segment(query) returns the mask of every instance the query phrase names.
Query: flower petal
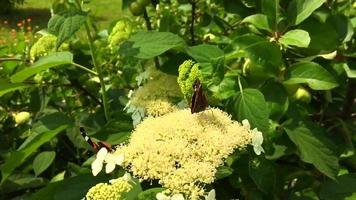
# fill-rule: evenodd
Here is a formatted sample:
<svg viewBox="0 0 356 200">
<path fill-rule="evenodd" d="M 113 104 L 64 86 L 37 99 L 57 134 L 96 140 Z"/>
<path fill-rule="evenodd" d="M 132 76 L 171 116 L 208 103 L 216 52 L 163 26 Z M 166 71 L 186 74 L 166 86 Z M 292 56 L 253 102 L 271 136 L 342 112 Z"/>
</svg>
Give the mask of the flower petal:
<svg viewBox="0 0 356 200">
<path fill-rule="evenodd" d="M 105 158 L 108 153 L 107 149 L 103 147 L 104 148 L 101 148 L 98 152 L 96 156 L 96 159 L 99 160 L 104 161 Z"/>
<path fill-rule="evenodd" d="M 158 193 L 156 195 L 156 199 L 159 200 L 170 200 L 170 197 L 165 195 L 163 192 Z"/>
<path fill-rule="evenodd" d="M 123 164 L 124 158 L 124 154 L 123 153 L 119 154 L 119 155 L 115 157 L 115 163 L 120 166 Z"/>
<path fill-rule="evenodd" d="M 111 162 L 109 163 L 107 163 L 105 168 L 105 172 L 107 173 L 111 173 L 115 168 L 115 163 Z"/>
<path fill-rule="evenodd" d="M 214 189 L 210 190 L 210 191 L 206 197 L 205 200 L 216 200 L 216 194 Z"/>
<path fill-rule="evenodd" d="M 243 119 L 245 120 L 242 120 L 242 124 L 245 128 L 250 129 L 250 125 L 248 120 L 247 119 Z"/>
<path fill-rule="evenodd" d="M 185 200 L 184 196 L 181 194 L 174 194 L 171 198 L 171 200 Z"/>
<path fill-rule="evenodd" d="M 97 159 L 95 160 L 94 160 L 91 166 L 92 170 L 92 174 L 95 176 L 102 170 L 103 164 L 103 160 Z"/>
</svg>

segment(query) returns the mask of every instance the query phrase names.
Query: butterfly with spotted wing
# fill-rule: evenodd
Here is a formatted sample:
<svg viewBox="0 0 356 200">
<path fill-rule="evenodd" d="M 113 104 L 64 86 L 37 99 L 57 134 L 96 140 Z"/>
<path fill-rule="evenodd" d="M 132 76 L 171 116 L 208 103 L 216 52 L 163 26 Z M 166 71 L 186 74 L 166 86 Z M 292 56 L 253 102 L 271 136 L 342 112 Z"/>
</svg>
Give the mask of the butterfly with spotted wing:
<svg viewBox="0 0 356 200">
<path fill-rule="evenodd" d="M 102 148 L 103 148 L 103 147 L 107 149 L 109 153 L 112 150 L 111 145 L 105 142 L 101 141 L 97 142 L 98 143 L 93 142 L 89 136 L 87 134 L 86 130 L 82 127 L 80 127 L 80 130 L 81 134 L 88 144 L 97 152 Z"/>
</svg>

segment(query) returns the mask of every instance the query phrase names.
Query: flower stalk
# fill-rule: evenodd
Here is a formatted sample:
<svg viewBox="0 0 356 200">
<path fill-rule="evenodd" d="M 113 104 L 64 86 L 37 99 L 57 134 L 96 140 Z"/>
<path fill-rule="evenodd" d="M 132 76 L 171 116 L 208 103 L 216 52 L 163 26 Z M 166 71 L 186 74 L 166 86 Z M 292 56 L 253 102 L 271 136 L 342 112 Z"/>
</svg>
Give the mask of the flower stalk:
<svg viewBox="0 0 356 200">
<path fill-rule="evenodd" d="M 108 121 L 110 120 L 109 113 L 109 106 L 108 99 L 107 97 L 105 84 L 103 76 L 103 72 L 101 66 L 98 65 L 96 59 L 94 46 L 93 44 L 94 40 L 91 34 L 89 24 L 87 20 L 84 25 L 85 25 L 85 28 L 89 43 L 89 46 L 91 54 L 93 64 L 98 74 L 98 76 L 100 83 L 102 94 L 102 99 L 105 117 L 107 122 Z M 82 10 L 82 6 L 81 5 L 80 0 L 76 0 L 77 5 L 80 10 Z"/>
</svg>

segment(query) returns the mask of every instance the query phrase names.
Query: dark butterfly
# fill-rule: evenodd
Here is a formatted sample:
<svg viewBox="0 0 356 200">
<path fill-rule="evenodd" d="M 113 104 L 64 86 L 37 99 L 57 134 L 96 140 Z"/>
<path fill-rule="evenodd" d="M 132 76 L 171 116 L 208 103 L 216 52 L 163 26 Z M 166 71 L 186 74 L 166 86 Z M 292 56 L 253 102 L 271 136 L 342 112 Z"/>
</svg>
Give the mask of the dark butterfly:
<svg viewBox="0 0 356 200">
<path fill-rule="evenodd" d="M 194 83 L 193 87 L 194 91 L 191 102 L 191 113 L 197 113 L 203 111 L 207 108 L 208 104 L 206 96 L 204 95 L 202 86 L 199 79 L 197 79 Z"/>
<path fill-rule="evenodd" d="M 88 144 L 97 152 L 102 148 L 104 147 L 105 148 L 110 152 L 112 150 L 111 145 L 105 142 L 101 141 L 97 142 L 98 143 L 93 142 L 89 136 L 88 137 L 87 133 L 83 127 L 80 127 L 80 130 L 81 134 Z"/>
</svg>

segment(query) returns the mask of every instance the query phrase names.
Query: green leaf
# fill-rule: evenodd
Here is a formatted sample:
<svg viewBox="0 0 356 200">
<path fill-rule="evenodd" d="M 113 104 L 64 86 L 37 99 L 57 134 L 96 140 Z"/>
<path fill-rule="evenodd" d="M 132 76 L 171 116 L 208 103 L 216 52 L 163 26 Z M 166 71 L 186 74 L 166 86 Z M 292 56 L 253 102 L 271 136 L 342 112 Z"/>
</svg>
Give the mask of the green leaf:
<svg viewBox="0 0 356 200">
<path fill-rule="evenodd" d="M 215 179 L 217 180 L 225 178 L 229 176 L 233 173 L 233 169 L 227 166 L 221 166 L 217 168 L 217 171 L 215 175 Z"/>
<path fill-rule="evenodd" d="M 58 123 L 54 126 L 50 126 L 46 127 L 46 131 L 39 133 L 41 134 L 36 134 L 29 140 L 25 140 L 27 141 L 23 142 L 27 144 L 21 146 L 17 151 L 13 151 L 6 160 L 4 164 L 1 166 L 1 170 L 2 178 L 1 183 L 3 183 L 13 171 L 25 161 L 31 154 L 37 150 L 40 146 L 49 141 L 58 134 L 63 131 L 71 125 L 71 124 L 67 123 L 63 123 L 62 119 L 58 121 L 61 118 L 57 118 L 57 119 Z M 64 115 L 61 116 L 65 117 Z M 53 115 L 57 113 L 52 114 Z M 49 116 L 44 117 L 45 118 Z"/>
<path fill-rule="evenodd" d="M 277 31 L 278 29 L 278 24 L 280 12 L 279 7 L 279 0 L 262 0 L 261 3 L 262 11 L 267 17 L 269 25 L 270 26 L 272 30 Z"/>
<path fill-rule="evenodd" d="M 335 14 L 328 17 L 327 22 L 327 23 L 332 25 L 334 28 L 338 36 L 339 41 L 344 43 L 349 41 L 351 40 L 354 33 L 353 27 L 349 18 L 344 15 L 340 13 Z"/>
<path fill-rule="evenodd" d="M 247 119 L 251 125 L 251 127 L 257 127 L 260 131 L 264 132 L 268 130 L 268 109 L 264 97 L 262 93 L 255 89 L 245 89 L 241 92 L 243 93 L 239 92 L 236 96 L 230 103 L 230 108 L 232 112 L 234 117 L 241 121 Z"/>
<path fill-rule="evenodd" d="M 90 188 L 100 182 L 105 182 L 109 180 L 109 176 L 94 176 L 90 173 L 91 174 L 84 174 L 69 178 L 62 180 L 64 181 L 59 181 L 48 184 L 47 186 L 39 190 L 31 196 L 30 200 L 59 200 L 63 199 L 70 200 L 75 200 L 82 199 Z"/>
<path fill-rule="evenodd" d="M 48 31 L 53 34 L 57 35 L 57 39 L 56 48 L 57 48 L 66 40 L 73 36 L 80 28 L 85 22 L 86 20 L 86 14 L 77 12 L 78 13 L 67 13 L 64 15 L 55 15 L 49 20 L 48 25 Z"/>
<path fill-rule="evenodd" d="M 255 14 L 247 17 L 242 20 L 242 23 L 249 23 L 253 25 L 257 28 L 262 30 L 271 31 L 271 28 L 269 26 L 267 16 L 263 14 Z"/>
<path fill-rule="evenodd" d="M 352 69 L 351 70 L 347 64 L 344 64 L 343 66 L 345 71 L 348 78 L 356 78 L 356 70 Z"/>
<path fill-rule="evenodd" d="M 54 161 L 56 154 L 54 151 L 50 151 L 48 152 L 42 152 L 36 156 L 36 157 L 33 162 L 33 168 L 36 176 L 37 176 L 47 169 L 52 163 Z"/>
<path fill-rule="evenodd" d="M 293 1 L 289 4 L 288 9 L 287 15 L 289 20 L 293 25 L 297 25 L 299 24 L 310 16 L 313 12 L 314 11 L 322 5 L 326 0 L 291 0 Z"/>
<path fill-rule="evenodd" d="M 265 83 L 261 89 L 262 94 L 263 93 L 266 100 L 268 109 L 269 109 L 270 117 L 271 118 L 277 121 L 279 121 L 286 112 L 287 111 L 289 106 L 289 102 L 288 95 L 284 88 L 282 84 L 272 81 L 268 81 L 270 82 Z"/>
<path fill-rule="evenodd" d="M 150 188 L 152 189 L 148 189 L 144 191 L 140 192 L 137 199 L 140 200 L 156 200 L 156 194 L 161 192 L 165 190 L 165 188 Z"/>
<path fill-rule="evenodd" d="M 41 187 L 47 184 L 47 182 L 45 179 L 38 177 L 33 176 L 35 175 L 30 174 L 26 174 L 23 172 L 19 174 L 17 174 L 11 175 L 4 184 L 3 186 L 2 184 L 2 192 L 7 193 L 12 193 L 17 191 L 19 192 L 28 189 L 32 188 L 36 188 Z"/>
<path fill-rule="evenodd" d="M 304 30 L 308 32 L 311 39 L 308 49 L 313 55 L 322 54 L 325 52 L 328 52 L 336 50 L 339 44 L 337 32 L 336 31 L 332 24 L 326 23 L 327 22 L 322 22 L 314 18 L 309 18 L 309 19 L 302 23 L 299 28 Z"/>
<path fill-rule="evenodd" d="M 214 97 L 221 99 L 227 99 L 233 96 L 238 92 L 238 88 L 237 84 L 238 74 L 234 71 L 230 71 L 226 73 L 225 72 L 223 80 L 218 84 L 220 85 L 216 85 L 209 88 L 214 94 Z"/>
<path fill-rule="evenodd" d="M 15 83 L 21 82 L 34 75 L 50 68 L 66 64 L 71 64 L 73 60 L 73 54 L 69 52 L 56 52 L 48 55 L 44 57 L 42 57 L 30 67 L 27 68 L 15 74 L 11 77 L 11 81 Z"/>
<path fill-rule="evenodd" d="M 330 200 L 337 200 L 354 199 L 356 196 L 356 174 L 354 173 L 352 174 L 347 174 L 340 176 L 337 177 L 335 181 L 333 180 L 329 180 L 321 184 L 320 191 L 320 197 L 321 199 Z"/>
<path fill-rule="evenodd" d="M 31 85 L 20 83 L 9 83 L 5 80 L 0 78 L 0 97 L 5 94 L 9 92 L 10 92 L 23 89 L 30 87 L 31 87 Z"/>
<path fill-rule="evenodd" d="M 295 29 L 290 31 L 289 31 L 282 36 L 279 40 L 279 42 L 287 46 L 292 45 L 290 46 L 304 47 L 308 47 L 311 39 L 310 38 L 309 33 L 303 30 L 299 29 Z"/>
<path fill-rule="evenodd" d="M 321 127 L 319 127 L 313 124 L 294 120 L 290 120 L 283 124 L 283 126 L 287 134 L 292 141 L 297 147 L 300 153 L 300 157 L 302 161 L 313 164 L 316 168 L 330 178 L 335 179 L 337 175 L 339 167 L 338 160 L 334 153 L 332 149 L 333 147 L 332 143 L 329 141 Z"/>
<path fill-rule="evenodd" d="M 246 56 L 247 57 L 251 59 L 255 64 L 268 67 L 270 71 L 271 70 L 276 70 L 270 68 L 278 68 L 281 66 L 282 62 L 282 54 L 278 45 L 258 36 L 250 35 L 244 35 L 236 38 L 233 42 L 233 46 L 239 51 L 245 52 Z"/>
<path fill-rule="evenodd" d="M 276 171 L 275 167 L 272 162 L 265 159 L 253 159 L 249 164 L 249 174 L 252 179 L 259 189 L 265 193 L 270 193 L 272 192 L 276 182 Z"/>
<path fill-rule="evenodd" d="M 334 78 L 328 71 L 318 64 L 313 62 L 301 62 L 293 64 L 288 70 L 286 80 L 283 82 L 286 84 L 297 84 L 304 83 L 308 84 L 309 87 L 315 90 L 329 90 L 338 86 L 338 84 Z"/>
<path fill-rule="evenodd" d="M 182 50 L 186 45 L 183 39 L 177 35 L 169 32 L 155 32 L 139 32 L 132 36 L 120 46 L 120 53 L 128 56 L 132 56 L 143 59 L 149 59 L 162 54 L 167 51 L 171 49 L 178 49 Z"/>
<path fill-rule="evenodd" d="M 211 63 L 215 60 L 217 60 L 223 57 L 224 57 L 224 52 L 216 46 L 215 45 L 201 44 L 203 45 L 199 45 L 187 48 L 186 53 L 200 63 Z"/>
</svg>

